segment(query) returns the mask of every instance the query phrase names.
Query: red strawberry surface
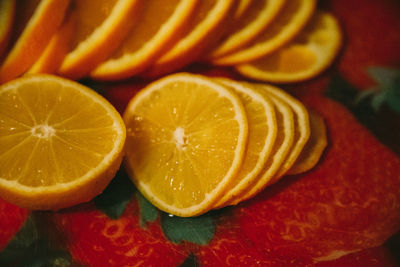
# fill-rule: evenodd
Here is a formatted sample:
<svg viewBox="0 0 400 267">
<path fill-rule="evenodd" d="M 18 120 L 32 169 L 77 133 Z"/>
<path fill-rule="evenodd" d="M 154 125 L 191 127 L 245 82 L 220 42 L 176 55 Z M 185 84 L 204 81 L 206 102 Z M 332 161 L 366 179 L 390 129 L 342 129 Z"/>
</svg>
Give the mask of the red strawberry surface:
<svg viewBox="0 0 400 267">
<path fill-rule="evenodd" d="M 12 238 L 19 230 L 25 221 L 28 216 L 28 212 L 26 209 L 20 208 L 1 199 L 0 200 L 0 250 L 4 249 Z"/>
<path fill-rule="evenodd" d="M 115 220 L 111 219 L 99 211 L 92 205 L 85 205 L 78 208 L 65 211 L 54 215 L 54 220 L 58 228 L 64 235 L 66 246 L 75 261 L 87 266 L 177 266 L 185 260 L 188 255 L 179 246 L 168 241 L 162 233 L 159 222 L 151 223 L 144 228 L 139 225 L 139 211 L 136 199 L 133 199 L 127 207 L 123 215 L 119 218 Z"/>
</svg>

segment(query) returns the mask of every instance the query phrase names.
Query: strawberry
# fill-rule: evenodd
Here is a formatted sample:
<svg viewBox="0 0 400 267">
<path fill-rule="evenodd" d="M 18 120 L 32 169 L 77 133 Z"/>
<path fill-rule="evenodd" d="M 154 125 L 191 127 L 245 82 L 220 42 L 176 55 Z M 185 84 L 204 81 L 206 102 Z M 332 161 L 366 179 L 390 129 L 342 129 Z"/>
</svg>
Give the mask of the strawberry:
<svg viewBox="0 0 400 267">
<path fill-rule="evenodd" d="M 255 198 L 234 209 L 235 216 L 237 216 L 241 230 L 259 249 L 263 248 L 288 258 L 296 258 L 311 259 L 316 262 L 332 260 L 355 251 L 381 245 L 393 234 L 400 229 L 400 158 L 379 142 L 340 104 L 325 98 L 317 96 L 303 99 L 309 106 L 319 112 L 325 119 L 327 124 L 330 144 L 317 167 L 306 174 L 283 178 L 279 183 L 266 189 Z"/>
<path fill-rule="evenodd" d="M 59 230 L 64 233 L 66 245 L 74 260 L 87 266 L 132 266 L 140 263 L 143 266 L 176 266 L 182 263 L 186 259 L 187 255 L 180 245 L 173 244 L 165 238 L 160 227 L 159 221 L 153 223 L 149 223 L 146 228 L 142 228 L 139 224 L 139 211 L 137 202 L 134 198 L 128 205 L 124 213 L 120 218 L 113 220 L 108 217 L 99 211 L 91 204 L 86 205 L 54 214 L 54 220 Z"/>
<path fill-rule="evenodd" d="M 20 208 L 1 199 L 0 200 L 0 250 L 3 250 L 5 248 L 12 238 L 19 230 L 27 218 L 29 213 L 26 209 Z"/>
</svg>

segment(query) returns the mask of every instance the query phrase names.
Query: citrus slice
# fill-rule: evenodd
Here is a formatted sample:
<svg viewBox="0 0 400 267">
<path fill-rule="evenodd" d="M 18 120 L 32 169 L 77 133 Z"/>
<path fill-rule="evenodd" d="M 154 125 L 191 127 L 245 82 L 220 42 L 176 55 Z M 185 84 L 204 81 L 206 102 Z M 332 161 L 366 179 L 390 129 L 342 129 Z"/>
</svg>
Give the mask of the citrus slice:
<svg viewBox="0 0 400 267">
<path fill-rule="evenodd" d="M 272 101 L 264 95 L 261 94 L 251 87 L 235 81 L 226 79 L 218 78 L 217 81 L 233 90 L 241 99 L 247 115 L 248 125 L 248 140 L 246 152 L 242 166 L 238 173 L 234 178 L 229 189 L 214 206 L 214 208 L 219 208 L 227 205 L 231 199 L 242 194 L 242 192 L 250 186 L 262 170 L 267 160 L 270 156 L 276 140 L 278 128 L 276 122 L 275 108 Z"/>
<path fill-rule="evenodd" d="M 237 50 L 243 47 L 249 43 L 267 27 L 277 15 L 284 4 L 285 0 L 258 0 L 256 1 L 252 1 L 245 13 L 236 21 L 232 22 L 232 30 L 225 39 L 224 39 L 209 53 L 208 58 L 212 60 Z"/>
<path fill-rule="evenodd" d="M 239 0 L 237 6 L 236 10 L 234 14 L 233 18 L 236 19 L 240 18 L 248 9 L 251 5 L 251 3 L 255 0 Z"/>
<path fill-rule="evenodd" d="M 80 0 L 74 2 L 74 11 L 77 15 L 77 24 L 75 33 L 69 53 L 66 56 L 59 70 L 60 75 L 76 79 L 87 75 L 99 64 L 108 58 L 112 53 L 121 43 L 137 20 L 139 10 L 141 4 L 139 0 Z"/>
<path fill-rule="evenodd" d="M 294 114 L 295 127 L 294 128 L 294 140 L 289 152 L 279 170 L 275 175 L 275 176 L 270 183 L 274 183 L 284 175 L 292 166 L 297 159 L 302 150 L 309 139 L 310 135 L 310 121 L 308 112 L 304 105 L 298 100 L 289 94 L 282 90 L 276 87 L 268 85 L 260 84 L 255 84 L 256 87 L 266 91 L 271 95 L 273 95 L 288 104 L 291 108 Z"/>
<path fill-rule="evenodd" d="M 151 84 L 135 96 L 130 102 L 124 114 L 124 120 L 127 127 L 126 157 L 125 164 L 128 174 L 142 194 L 157 207 L 166 212 L 179 216 L 193 216 L 201 214 L 211 209 L 214 204 L 228 188 L 241 166 L 246 146 L 248 130 L 246 114 L 239 97 L 227 88 L 205 77 L 181 73 L 165 77 Z"/>
<path fill-rule="evenodd" d="M 198 0 L 170 0 L 167 5 L 164 0 L 150 0 L 145 1 L 143 9 L 138 19 L 138 22 L 118 49 L 112 55 L 109 59 L 102 63 L 91 72 L 91 76 L 96 79 L 109 80 L 116 80 L 130 77 L 138 73 L 143 71 L 159 58 L 168 48 L 180 38 L 181 32 L 187 25 L 186 21 L 189 17 L 196 6 Z"/>
<path fill-rule="evenodd" d="M 251 42 L 239 50 L 224 56 L 212 60 L 212 63 L 216 65 L 235 65 L 249 62 L 260 58 L 275 51 L 291 41 L 305 26 L 312 16 L 314 12 L 316 4 L 316 0 L 292 0 L 284 2 L 285 4 L 280 12 L 269 26 Z"/>
<path fill-rule="evenodd" d="M 302 173 L 307 171 L 313 168 L 317 163 L 321 157 L 322 154 L 327 145 L 327 137 L 325 124 L 323 120 L 319 115 L 314 112 L 309 112 L 311 133 L 308 141 L 293 165 L 287 172 L 288 175 L 292 175 Z"/>
<path fill-rule="evenodd" d="M 334 60 L 340 49 L 342 41 L 342 36 L 339 24 L 331 14 L 320 11 L 315 14 L 312 20 L 296 39 L 289 44 L 273 53 L 254 61 L 236 66 L 236 70 L 245 76 L 254 79 L 279 83 L 284 83 L 299 82 L 314 77 L 326 69 Z"/>
<path fill-rule="evenodd" d="M 252 84 L 245 84 L 249 87 L 252 87 L 260 93 L 272 100 L 275 106 L 277 126 L 278 128 L 277 137 L 270 155 L 264 165 L 262 170 L 257 178 L 239 195 L 233 198 L 229 201 L 228 205 L 235 205 L 238 203 L 251 198 L 264 189 L 267 185 L 271 184 L 271 182 L 275 177 L 284 163 L 284 161 L 289 153 L 294 141 L 295 123 L 295 116 L 290 106 L 280 98 L 273 94 L 271 94 L 266 90 Z"/>
<path fill-rule="evenodd" d="M 0 167 L 0 197 L 12 203 L 30 209 L 46 209 L 56 210 L 83 202 L 88 201 L 100 193 L 114 176 L 121 163 L 125 138 L 125 128 L 122 118 L 112 105 L 94 91 L 77 83 L 54 76 L 43 74 L 28 75 L 5 84 L 0 87 Z"/>
<path fill-rule="evenodd" d="M 32 66 L 45 48 L 53 35 L 63 21 L 64 15 L 70 0 L 43 0 L 41 1 L 17 1 L 15 30 L 11 41 L 12 47 L 4 61 L 0 69 L 0 84 L 17 77 L 22 74 Z M 16 41 L 13 43 L 13 38 Z"/>
<path fill-rule="evenodd" d="M 0 2 L 0 61 L 1 63 L 1 58 L 4 51 L 6 50 L 11 31 L 13 25 L 15 10 L 15 0 L 3 0 L 1 1 Z"/>
<path fill-rule="evenodd" d="M 188 22 L 189 26 L 185 30 L 185 32 L 179 41 L 168 51 L 160 58 L 145 72 L 144 76 L 156 76 L 173 71 L 193 61 L 203 52 L 206 47 L 216 39 L 218 39 L 219 33 L 221 32 L 220 27 L 225 20 L 230 16 L 234 6 L 235 1 L 231 0 L 201 0 L 193 17 Z"/>
<path fill-rule="evenodd" d="M 55 74 L 58 70 L 62 62 L 66 55 L 69 51 L 71 43 L 76 27 L 76 12 L 69 12 L 65 20 L 61 26 L 53 36 L 43 52 L 39 58 L 26 73 L 40 73 Z"/>
</svg>

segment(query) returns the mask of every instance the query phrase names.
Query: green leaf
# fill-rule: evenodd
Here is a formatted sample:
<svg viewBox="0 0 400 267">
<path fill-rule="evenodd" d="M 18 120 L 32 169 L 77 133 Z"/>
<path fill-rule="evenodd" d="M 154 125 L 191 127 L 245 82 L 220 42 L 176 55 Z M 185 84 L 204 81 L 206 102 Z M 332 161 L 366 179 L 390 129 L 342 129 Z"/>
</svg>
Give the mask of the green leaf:
<svg viewBox="0 0 400 267">
<path fill-rule="evenodd" d="M 387 89 L 387 102 L 390 108 L 397 112 L 398 113 L 400 113 L 400 75 L 393 83 L 391 87 Z"/>
<path fill-rule="evenodd" d="M 127 205 L 130 201 L 136 189 L 130 179 L 127 175 L 124 170 L 120 169 L 114 178 L 106 188 L 103 193 L 96 197 L 94 201 L 96 207 L 103 212 L 108 216 L 113 219 L 119 218 L 123 213 Z"/>
<path fill-rule="evenodd" d="M 385 88 L 392 87 L 393 84 L 398 77 L 400 77 L 400 71 L 399 69 L 387 68 L 383 67 L 373 66 L 374 67 L 369 67 L 367 70 L 368 74 L 379 84 L 381 88 Z"/>
<path fill-rule="evenodd" d="M 138 201 L 140 212 L 140 225 L 143 229 L 146 226 L 147 222 L 153 222 L 157 219 L 158 215 L 158 209 L 154 206 L 138 191 L 136 193 L 136 197 Z"/>
<path fill-rule="evenodd" d="M 162 228 L 164 233 L 169 240 L 175 243 L 179 243 L 183 241 L 187 241 L 198 244 L 202 245 L 206 245 L 213 237 L 215 233 L 215 226 L 212 218 L 210 214 L 205 214 L 197 217 L 181 218 L 183 217 L 173 216 L 162 212 L 161 220 Z"/>
<path fill-rule="evenodd" d="M 371 105 L 375 112 L 378 112 L 382 106 L 386 101 L 387 97 L 387 92 L 385 91 L 381 91 L 373 95 L 371 103 Z"/>
</svg>

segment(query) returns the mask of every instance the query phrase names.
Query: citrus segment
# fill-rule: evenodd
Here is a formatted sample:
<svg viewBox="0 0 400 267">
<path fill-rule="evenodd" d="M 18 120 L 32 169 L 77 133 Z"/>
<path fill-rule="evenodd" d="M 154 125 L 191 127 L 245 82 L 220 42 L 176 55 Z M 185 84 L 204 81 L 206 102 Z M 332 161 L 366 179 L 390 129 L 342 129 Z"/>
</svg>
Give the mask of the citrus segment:
<svg viewBox="0 0 400 267">
<path fill-rule="evenodd" d="M 233 92 L 207 78 L 189 74 L 175 74 L 161 79 L 151 84 L 135 96 L 129 104 L 124 114 L 124 120 L 127 127 L 126 158 L 125 165 L 129 175 L 137 187 L 146 198 L 156 206 L 162 210 L 178 216 L 194 216 L 208 211 L 228 188 L 233 178 L 240 169 L 246 146 L 248 130 L 246 115 L 241 101 Z M 230 133 L 225 135 L 221 133 Z"/>
<path fill-rule="evenodd" d="M 249 134 L 246 152 L 241 169 L 234 178 L 230 188 L 216 204 L 214 208 L 226 206 L 232 198 L 240 195 L 246 189 L 253 184 L 258 175 L 263 169 L 264 165 L 269 157 L 274 146 L 278 131 L 275 114 L 275 108 L 273 102 L 265 95 L 261 94 L 251 87 L 241 83 L 226 79 L 218 78 L 217 81 L 233 90 L 241 99 L 247 115 Z"/>
<path fill-rule="evenodd" d="M 1 61 L 3 52 L 6 50 L 11 31 L 13 25 L 15 10 L 15 0 L 4 0 L 0 1 L 0 63 Z"/>
<path fill-rule="evenodd" d="M 259 80 L 281 83 L 299 82 L 314 77 L 323 71 L 331 64 L 338 53 L 342 42 L 342 37 L 340 27 L 336 19 L 331 14 L 320 11 L 316 13 L 311 21 L 295 40 L 273 53 L 254 61 L 236 66 L 236 70 L 247 77 Z"/>
<path fill-rule="evenodd" d="M 252 1 L 250 5 L 246 11 L 238 20 L 233 22 L 231 26 L 232 30 L 228 35 L 226 39 L 222 40 L 215 48 L 214 47 L 208 56 L 211 60 L 222 56 L 241 48 L 252 41 L 257 35 L 261 33 L 266 26 L 271 23 L 282 7 L 285 1 L 286 0 L 258 0 L 256 1 Z"/>
<path fill-rule="evenodd" d="M 292 175 L 302 173 L 307 171 L 313 168 L 317 163 L 321 157 L 322 154 L 327 145 L 327 136 L 325 124 L 322 118 L 314 112 L 309 112 L 311 133 L 308 141 L 293 165 L 288 171 L 287 174 Z"/>
<path fill-rule="evenodd" d="M 96 79 L 111 80 L 121 79 L 130 77 L 144 70 L 152 64 L 164 52 L 175 42 L 180 38 L 181 32 L 187 24 L 185 22 L 192 13 L 197 3 L 197 0 L 173 0 L 168 2 L 168 4 L 161 0 L 152 0 L 145 2 L 143 9 L 138 19 L 138 23 L 133 28 L 127 37 L 109 59 L 102 63 L 91 72 L 91 76 Z"/>
<path fill-rule="evenodd" d="M 0 69 L 0 83 L 3 83 L 19 76 L 29 69 L 45 48 L 53 35 L 63 21 L 64 15 L 70 0 L 43 0 L 41 1 L 17 1 L 16 18 L 16 24 L 11 43 L 12 47 L 4 61 Z"/>
<path fill-rule="evenodd" d="M 294 114 L 290 106 L 280 98 L 269 92 L 251 84 L 247 84 L 247 86 L 253 86 L 255 90 L 272 100 L 275 106 L 276 111 L 277 131 L 277 136 L 270 155 L 264 165 L 262 170 L 259 175 L 254 181 L 253 184 L 249 184 L 247 188 L 239 195 L 230 200 L 229 205 L 235 205 L 254 196 L 265 188 L 274 179 L 282 166 L 286 158 L 289 153 L 294 141 L 295 123 L 295 119 Z"/>
<path fill-rule="evenodd" d="M 231 0 L 203 0 L 198 4 L 195 15 L 188 22 L 188 26 L 181 38 L 175 45 L 160 58 L 145 72 L 144 76 L 156 76 L 170 72 L 175 70 L 195 60 L 214 39 L 218 39 L 219 33 L 221 32 L 220 27 L 225 20 L 230 16 L 234 6 L 235 1 Z"/>
<path fill-rule="evenodd" d="M 54 76 L 43 75 L 28 75 L 5 84 L 0 87 L 0 165 L 8 168 L 0 168 L 0 196 L 11 203 L 30 209 L 49 209 L 56 210 L 90 200 L 101 192 L 113 177 L 122 160 L 122 152 L 125 139 L 125 127 L 119 113 L 103 98 L 92 90 L 77 83 Z"/>
<path fill-rule="evenodd" d="M 66 56 L 58 72 L 64 76 L 76 79 L 89 74 L 98 64 L 107 59 L 123 40 L 137 20 L 139 10 L 141 4 L 139 0 L 80 0 L 74 2 L 74 11 L 77 15 L 77 26 L 70 50 Z"/>
<path fill-rule="evenodd" d="M 275 51 L 279 48 L 290 42 L 305 26 L 312 16 L 314 12 L 316 4 L 316 0 L 290 0 L 292 1 L 287 1 L 278 15 L 268 27 L 251 42 L 239 50 L 222 57 L 217 58 L 211 62 L 217 65 L 235 65 L 249 62 L 260 58 Z"/>
<path fill-rule="evenodd" d="M 61 26 L 53 36 L 43 52 L 35 63 L 31 67 L 26 73 L 40 73 L 55 74 L 58 70 L 63 60 L 68 52 L 70 48 L 72 38 L 76 29 L 76 12 L 68 12 L 66 19 Z"/>
</svg>

